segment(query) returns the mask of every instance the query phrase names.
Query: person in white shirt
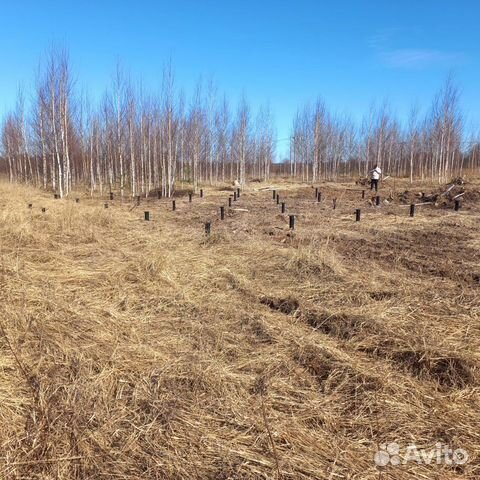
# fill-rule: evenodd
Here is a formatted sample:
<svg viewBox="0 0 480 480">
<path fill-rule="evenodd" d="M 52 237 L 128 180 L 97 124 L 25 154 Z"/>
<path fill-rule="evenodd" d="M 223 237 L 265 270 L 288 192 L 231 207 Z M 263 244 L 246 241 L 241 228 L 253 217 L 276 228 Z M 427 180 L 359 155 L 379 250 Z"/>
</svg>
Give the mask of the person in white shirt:
<svg viewBox="0 0 480 480">
<path fill-rule="evenodd" d="M 370 172 L 371 178 L 371 189 L 372 191 L 374 187 L 375 188 L 375 192 L 378 192 L 378 185 L 381 174 L 382 173 L 380 168 L 376 163 L 374 167 Z"/>
</svg>

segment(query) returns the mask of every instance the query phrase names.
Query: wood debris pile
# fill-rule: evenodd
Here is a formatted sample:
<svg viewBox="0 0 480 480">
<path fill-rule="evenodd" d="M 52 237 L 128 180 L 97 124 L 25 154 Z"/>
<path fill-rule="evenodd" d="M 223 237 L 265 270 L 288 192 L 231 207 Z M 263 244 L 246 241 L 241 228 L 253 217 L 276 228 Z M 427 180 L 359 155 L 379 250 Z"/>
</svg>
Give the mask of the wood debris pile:
<svg viewBox="0 0 480 480">
<path fill-rule="evenodd" d="M 463 178 L 459 177 L 454 179 L 448 184 L 441 187 L 435 192 L 422 192 L 418 195 L 422 202 L 431 202 L 438 207 L 450 207 L 454 205 L 455 200 L 462 200 L 465 193 L 465 182 Z"/>
</svg>

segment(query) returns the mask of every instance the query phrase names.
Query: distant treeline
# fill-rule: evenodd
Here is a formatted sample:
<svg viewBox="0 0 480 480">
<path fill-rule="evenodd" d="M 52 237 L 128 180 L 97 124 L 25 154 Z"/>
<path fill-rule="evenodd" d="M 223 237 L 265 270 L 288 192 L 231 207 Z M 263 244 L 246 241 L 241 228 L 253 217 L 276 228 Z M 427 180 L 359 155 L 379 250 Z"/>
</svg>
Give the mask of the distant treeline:
<svg viewBox="0 0 480 480">
<path fill-rule="evenodd" d="M 348 119 L 331 114 L 321 100 L 300 110 L 293 121 L 289 156 L 281 165 L 274 165 L 277 143 L 272 113 L 266 105 L 254 114 L 244 97 L 232 110 L 226 97 L 218 94 L 215 85 L 199 83 L 188 98 L 175 84 L 171 66 L 164 67 L 161 91 L 153 94 L 134 84 L 118 65 L 111 85 L 96 106 L 75 87 L 66 50 L 52 49 L 38 72 L 34 89 L 27 106 L 24 92 L 20 91 L 15 109 L 6 115 L 1 125 L 2 149 L 0 153 L 0 170 L 8 174 L 10 181 L 24 182 L 55 190 L 63 197 L 78 185 L 87 185 L 92 192 L 116 190 L 133 195 L 160 189 L 165 197 L 174 193 L 176 181 L 190 182 L 195 191 L 201 183 L 235 181 L 243 184 L 249 179 L 267 180 L 276 173 L 308 181 L 366 174 L 378 162 L 388 174 L 441 180 L 479 167 L 479 144 L 465 139 L 463 118 L 460 110 L 458 90 L 450 78 L 435 97 L 428 113 L 421 117 L 418 110 L 413 108 L 407 125 L 403 127 L 385 104 L 379 108 L 372 107 L 359 127 Z"/>
<path fill-rule="evenodd" d="M 322 100 L 307 106 L 296 115 L 293 124 L 293 132 L 291 141 L 290 174 L 305 180 L 334 179 L 341 175 L 366 175 L 373 165 L 380 164 L 386 174 L 441 182 L 455 175 L 461 175 L 465 170 L 478 171 L 480 164 L 480 143 L 473 138 L 467 139 L 464 132 L 464 120 L 459 103 L 459 92 L 450 76 L 442 88 L 435 96 L 430 107 L 423 116 L 417 107 L 412 108 L 405 126 L 391 112 L 386 102 L 379 107 L 372 106 L 360 125 L 356 125 L 347 118 L 338 117 L 330 113 Z"/>
<path fill-rule="evenodd" d="M 3 157 L 6 161 L 10 180 L 31 183 L 58 191 L 61 196 L 67 195 L 76 185 L 87 184 L 93 192 L 114 189 L 134 195 L 160 189 L 166 197 L 172 194 L 177 180 L 190 181 L 195 190 L 200 183 L 237 180 L 243 185 L 248 175 L 268 180 L 275 153 L 275 137 L 272 117 L 267 107 L 261 108 L 254 118 L 247 102 L 243 97 L 233 113 L 226 98 L 218 96 L 213 85 L 202 85 L 200 81 L 189 99 L 175 87 L 173 70 L 168 65 L 164 70 L 161 90 L 156 96 L 135 86 L 121 68 L 117 67 L 112 84 L 97 106 L 93 106 L 88 98 L 75 90 L 68 55 L 64 50 L 52 50 L 39 73 L 31 106 L 27 112 L 23 92 L 20 92 L 15 111 L 9 113 L 3 121 L 2 132 Z"/>
</svg>

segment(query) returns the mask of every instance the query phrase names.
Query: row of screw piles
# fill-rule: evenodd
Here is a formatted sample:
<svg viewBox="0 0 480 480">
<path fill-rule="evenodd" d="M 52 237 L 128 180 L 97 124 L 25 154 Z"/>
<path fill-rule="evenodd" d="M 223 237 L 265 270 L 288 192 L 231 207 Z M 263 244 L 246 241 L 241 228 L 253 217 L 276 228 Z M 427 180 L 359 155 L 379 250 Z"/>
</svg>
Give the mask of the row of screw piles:
<svg viewBox="0 0 480 480">
<path fill-rule="evenodd" d="M 150 212 L 145 210 L 144 215 L 144 220 L 146 221 L 150 221 Z M 176 211 L 176 200 L 172 200 L 172 211 Z M 189 191 L 189 203 L 192 203 L 193 193 Z M 157 198 L 160 199 L 162 198 L 162 193 L 159 189 L 159 191 L 157 191 Z M 204 193 L 203 189 L 200 189 L 200 198 L 204 198 Z M 137 196 L 137 205 L 140 205 L 140 196 Z M 113 195 L 114 194 L 110 193 L 110 198 L 113 199 Z M 108 204 L 105 204 L 105 208 L 108 208 Z"/>
<path fill-rule="evenodd" d="M 315 189 L 315 198 L 317 199 L 317 203 L 321 201 L 321 193 L 317 186 Z M 358 223 L 361 219 L 361 209 L 355 209 L 355 219 Z M 410 217 L 415 217 L 415 204 L 410 204 Z M 375 206 L 379 206 L 381 202 L 381 197 L 377 195 L 375 198 Z M 458 211 L 460 207 L 458 199 L 455 202 L 455 210 Z M 335 197 L 333 200 L 333 209 L 336 209 L 337 204 L 337 200 Z M 361 197 L 362 195 L 362 199 L 365 199 L 365 190 L 362 190 Z"/>
<path fill-rule="evenodd" d="M 286 202 L 280 202 L 280 195 L 274 188 L 272 191 L 272 199 L 276 201 L 276 204 L 281 206 L 281 212 L 282 214 L 286 213 Z M 289 215 L 289 228 L 293 230 L 295 227 L 295 215 Z"/>
<path fill-rule="evenodd" d="M 286 212 L 286 202 L 280 202 L 280 196 L 275 189 L 272 192 L 272 196 L 277 205 L 281 204 L 281 214 Z M 289 227 L 293 230 L 295 227 L 295 215 L 289 215 Z M 315 189 L 315 196 L 318 203 L 321 202 L 322 195 L 317 186 Z M 410 218 L 415 216 L 416 206 L 415 204 L 411 204 L 409 214 Z M 211 222 L 205 222 L 205 231 L 208 236 L 211 232 Z M 240 196 L 240 188 L 237 188 L 233 195 L 233 201 L 237 201 Z M 361 209 L 356 209 L 355 214 L 355 219 L 358 223 L 361 219 Z M 220 219 L 225 220 L 225 206 L 220 206 Z M 461 203 L 460 200 L 456 199 L 454 209 L 455 211 L 459 211 L 461 207 Z M 150 212 L 145 210 L 144 215 L 145 221 L 150 221 Z M 377 195 L 375 198 L 375 203 L 378 207 L 381 202 L 381 198 Z M 172 211 L 176 211 L 176 201 L 172 200 Z M 140 205 L 141 198 L 139 194 L 136 197 L 137 206 Z M 232 208 L 232 197 L 230 196 L 228 200 L 228 206 Z M 337 203 L 337 199 L 333 198 L 333 209 L 336 209 Z M 189 192 L 189 203 L 192 203 L 193 192 Z M 109 199 L 113 201 L 114 197 L 113 192 L 109 192 Z M 161 200 L 162 196 L 160 189 L 157 193 L 157 197 Z M 203 198 L 204 194 L 203 189 L 200 189 L 200 198 Z M 59 195 L 55 192 L 54 199 L 60 199 Z M 365 199 L 365 190 L 362 190 L 362 199 Z M 33 204 L 29 203 L 27 208 L 31 209 L 33 208 Z M 108 202 L 103 205 L 105 209 L 109 208 Z M 42 207 L 42 212 L 46 213 L 46 208 Z M 75 202 L 79 203 L 80 199 L 76 197 Z"/>
<path fill-rule="evenodd" d="M 240 188 L 237 188 L 235 192 L 234 190 L 233 197 L 233 201 L 237 201 L 240 198 L 241 192 Z M 211 222 L 206 222 L 205 225 L 205 232 L 206 236 L 210 236 L 211 232 Z M 220 220 L 224 221 L 225 217 L 225 208 L 222 204 L 222 206 L 220 206 Z M 232 196 L 229 196 L 228 201 L 228 205 L 231 209 L 232 205 Z"/>
</svg>

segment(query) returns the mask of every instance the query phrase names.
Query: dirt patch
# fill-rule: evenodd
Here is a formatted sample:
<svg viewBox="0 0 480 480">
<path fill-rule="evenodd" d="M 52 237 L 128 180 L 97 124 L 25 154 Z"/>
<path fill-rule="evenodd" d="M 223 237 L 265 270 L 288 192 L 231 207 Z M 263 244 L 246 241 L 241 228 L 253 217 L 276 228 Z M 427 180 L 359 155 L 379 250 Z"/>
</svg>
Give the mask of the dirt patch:
<svg viewBox="0 0 480 480">
<path fill-rule="evenodd" d="M 343 340 L 348 340 L 358 335 L 366 330 L 371 331 L 374 326 L 372 321 L 360 315 L 351 315 L 340 313 L 341 314 L 327 312 L 315 311 L 304 311 L 302 314 L 302 318 L 309 324 L 317 330 L 321 332 Z"/>
<path fill-rule="evenodd" d="M 463 388 L 467 386 L 475 384 L 475 380 L 474 371 L 467 361 L 457 356 L 444 356 L 430 352 L 419 350 L 405 350 L 393 352 L 391 356 L 392 360 L 397 364 L 401 365 L 404 369 L 421 379 L 434 380 L 444 387 L 455 388 Z"/>
<path fill-rule="evenodd" d="M 480 190 L 474 189 L 465 192 L 464 197 L 463 195 L 463 200 L 465 203 L 470 202 L 474 203 L 479 202 L 480 202 Z"/>
<path fill-rule="evenodd" d="M 279 311 L 285 314 L 290 315 L 296 312 L 299 308 L 299 304 L 298 300 L 290 296 L 285 298 L 271 297 L 264 296 L 260 298 L 260 303 L 265 305 L 269 307 L 273 310 Z"/>
<path fill-rule="evenodd" d="M 390 269 L 396 266 L 400 266 L 418 274 L 443 278 L 448 278 L 453 280 L 472 284 L 478 283 L 476 276 L 478 272 L 477 266 L 480 259 L 479 251 L 469 246 L 470 236 L 464 231 L 449 228 L 448 232 L 437 229 L 425 231 L 421 230 L 411 230 L 407 233 L 403 232 L 390 233 L 380 232 L 373 238 L 369 239 L 362 238 L 350 239 L 344 239 L 336 243 L 337 251 L 348 258 L 363 262 L 375 262 Z"/>
<path fill-rule="evenodd" d="M 358 349 L 370 355 L 383 358 L 391 361 L 394 366 L 410 374 L 423 381 L 432 381 L 437 383 L 441 388 L 454 389 L 459 389 L 478 384 L 475 368 L 469 361 L 457 355 L 449 355 L 441 352 L 426 348 L 422 344 L 418 348 L 401 346 L 403 343 L 400 339 L 390 338 L 385 340 L 381 345 L 362 347 Z"/>
<path fill-rule="evenodd" d="M 381 301 L 390 299 L 396 296 L 395 292 L 387 291 L 370 291 L 372 292 L 368 292 L 368 294 L 373 300 L 377 301 Z"/>
<path fill-rule="evenodd" d="M 248 334 L 250 338 L 253 336 L 257 343 L 261 343 L 270 344 L 274 341 L 272 337 L 268 331 L 267 327 L 261 319 L 244 316 L 242 319 L 242 325 Z"/>
<path fill-rule="evenodd" d="M 355 396 L 357 399 L 363 395 L 376 391 L 382 388 L 382 383 L 378 378 L 356 370 L 351 364 L 347 364 L 337 358 L 331 353 L 322 348 L 310 345 L 295 353 L 294 359 L 311 373 L 322 387 L 324 393 L 330 393 L 335 392 L 340 393 L 346 397 L 350 397 Z"/>
</svg>

